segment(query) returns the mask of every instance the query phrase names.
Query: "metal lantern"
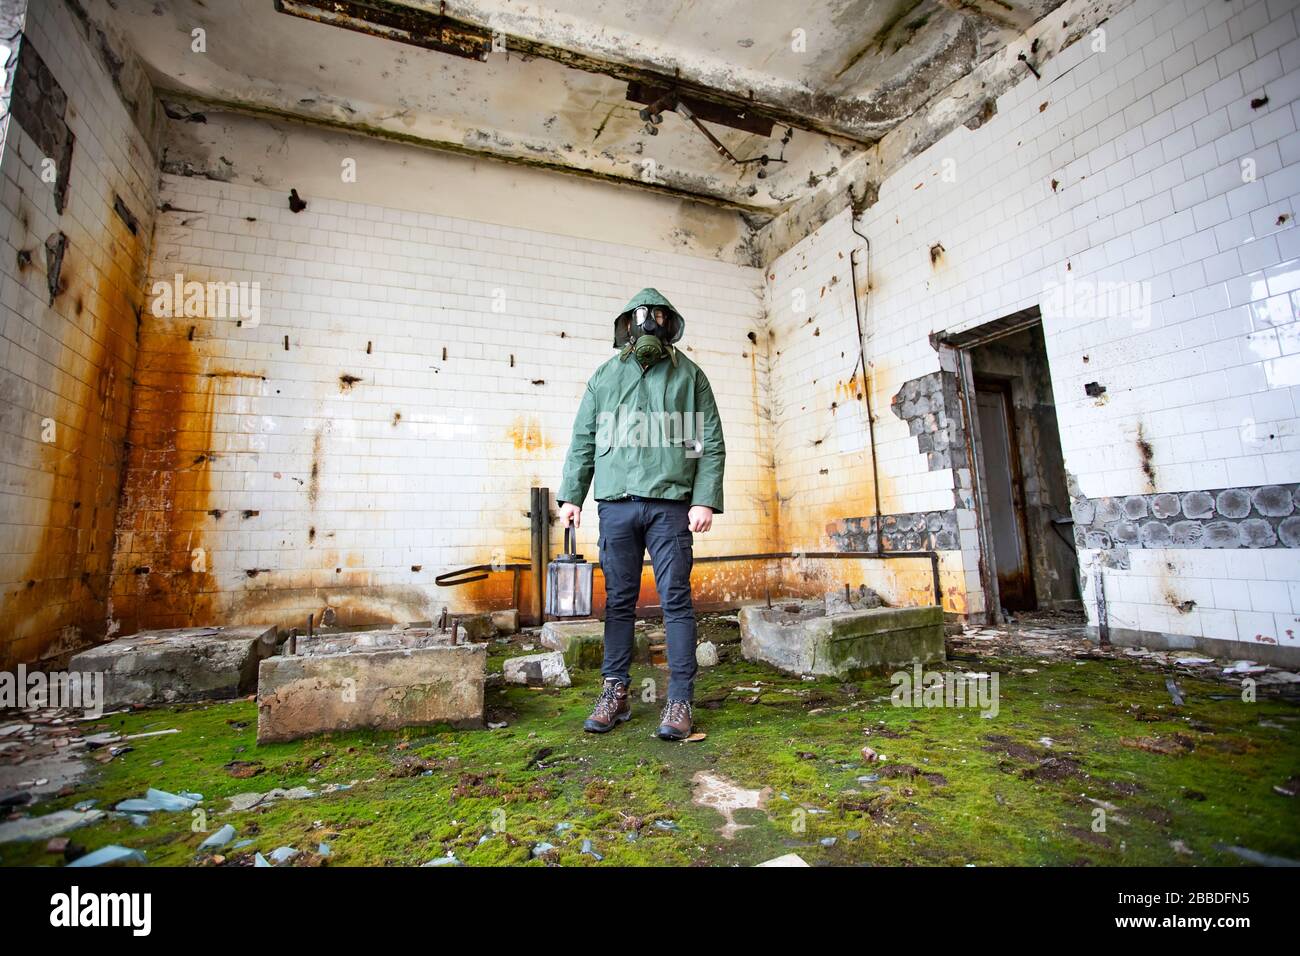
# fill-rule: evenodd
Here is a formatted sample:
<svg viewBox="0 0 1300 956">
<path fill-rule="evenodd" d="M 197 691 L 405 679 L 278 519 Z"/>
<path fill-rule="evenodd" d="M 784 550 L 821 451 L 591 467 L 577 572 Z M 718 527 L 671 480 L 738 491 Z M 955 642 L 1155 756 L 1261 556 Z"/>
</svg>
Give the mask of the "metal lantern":
<svg viewBox="0 0 1300 956">
<path fill-rule="evenodd" d="M 548 564 L 546 600 L 546 612 L 549 616 L 566 618 L 590 616 L 592 604 L 593 565 L 585 561 L 582 554 L 576 553 L 576 532 L 571 524 L 565 527 L 564 553 Z"/>
</svg>

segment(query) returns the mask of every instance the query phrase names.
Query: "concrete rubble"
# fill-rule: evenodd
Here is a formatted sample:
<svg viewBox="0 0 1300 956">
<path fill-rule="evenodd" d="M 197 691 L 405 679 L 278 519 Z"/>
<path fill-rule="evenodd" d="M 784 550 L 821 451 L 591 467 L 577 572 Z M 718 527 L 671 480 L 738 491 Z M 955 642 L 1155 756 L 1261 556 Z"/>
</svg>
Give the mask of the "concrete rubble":
<svg viewBox="0 0 1300 956">
<path fill-rule="evenodd" d="M 318 791 L 307 787 L 294 787 L 292 788 L 275 788 L 266 792 L 251 792 L 237 794 L 228 798 L 228 806 L 226 812 L 243 812 L 254 808 L 267 806 L 281 800 L 297 800 L 310 799 L 319 795 Z"/>
<path fill-rule="evenodd" d="M 119 802 L 114 809 L 124 813 L 178 812 L 192 809 L 202 801 L 202 794 L 186 793 L 174 794 L 154 788 L 149 788 L 143 798 L 132 798 Z"/>
<path fill-rule="evenodd" d="M 96 822 L 106 816 L 104 811 L 93 809 L 82 812 L 70 809 L 57 811 L 40 816 L 23 817 L 0 823 L 0 844 L 17 841 L 36 841 L 51 838 L 89 824 Z"/>
<path fill-rule="evenodd" d="M 433 629 L 338 634 L 298 642 L 297 654 L 274 656 L 261 661 L 257 690 L 259 743 L 292 740 L 320 732 L 367 728 L 390 729 L 444 723 L 465 727 L 482 727 L 487 645 L 479 643 L 449 644 L 449 633 Z"/>
<path fill-rule="evenodd" d="M 562 654 L 557 651 L 548 652 L 508 659 L 503 662 L 503 675 L 506 683 L 538 687 L 544 686 L 565 687 L 571 686 L 571 680 Z"/>
<path fill-rule="evenodd" d="M 352 654 L 383 650 L 426 647 L 440 645 L 452 646 L 453 641 L 466 641 L 466 634 L 463 628 L 454 634 L 450 628 L 444 629 L 425 626 L 401 626 L 389 628 L 359 631 L 322 632 L 310 637 L 299 636 L 296 640 L 293 654 L 288 654 L 288 648 L 283 649 L 288 656 L 324 656 L 338 654 Z"/>
<path fill-rule="evenodd" d="M 700 636 L 728 651 L 716 669 L 701 672 L 700 722 L 710 766 L 689 776 L 690 806 L 670 807 L 675 819 L 665 819 L 661 790 L 631 795 L 615 817 L 599 825 L 580 810 L 554 810 L 543 824 L 487 834 L 477 821 L 440 846 L 412 845 L 406 861 L 454 865 L 482 863 L 471 856 L 483 841 L 506 842 L 515 863 L 529 858 L 548 865 L 626 864 L 633 843 L 637 860 L 681 861 L 706 843 L 716 859 L 792 867 L 862 861 L 863 833 L 895 824 L 917 800 L 933 800 L 926 812 L 944 812 L 951 789 L 968 788 L 969 752 L 935 752 L 909 723 L 936 719 L 927 710 L 901 716 L 891 709 L 886 678 L 801 680 L 741 662 L 729 651 L 740 622 L 704 617 Z M 513 709 L 512 733 L 495 737 L 477 761 L 474 747 L 488 735 L 427 733 L 280 748 L 294 759 L 266 759 L 268 775 L 308 767 L 307 785 L 279 785 L 226 797 L 231 761 L 227 743 L 203 742 L 195 726 L 212 726 L 209 710 L 241 716 L 234 729 L 252 713 L 246 700 L 88 724 L 82 741 L 144 740 L 122 759 L 147 763 L 179 739 L 147 728 L 179 729 L 183 740 L 218 754 L 197 772 L 158 777 L 168 791 L 136 787 L 113 793 L 101 811 L 91 799 L 43 816 L 21 804 L 0 827 L 4 859 L 94 865 L 147 862 L 212 866 L 256 866 L 316 866 L 329 856 L 348 862 L 373 859 L 365 842 L 339 835 L 345 818 L 367 818 L 389 798 L 452 801 L 499 792 L 518 800 L 541 799 L 546 775 L 565 773 L 574 752 L 556 744 L 574 734 L 571 707 L 600 684 L 598 673 L 570 675 L 574 686 L 534 697 L 513 682 L 489 699 L 495 708 Z M 1218 699 L 1191 677 L 1216 678 L 1228 707 L 1241 698 L 1236 684 L 1245 679 L 1277 682 L 1261 699 L 1294 696 L 1293 675 L 1246 660 L 1220 662 L 1198 655 L 1098 646 L 1089 642 L 1081 615 L 1025 615 L 1008 627 L 969 627 L 949 639 L 947 671 L 1017 673 L 1039 683 L 1050 662 L 1071 672 L 1076 661 L 1095 674 L 1111 660 L 1158 672 L 1144 683 L 1150 711 L 1151 689 L 1197 750 L 1144 726 L 1117 743 L 1149 762 L 1213 758 L 1213 730 L 1184 729 L 1180 712 L 1164 701 L 1165 674 L 1173 675 L 1201 720 L 1215 720 L 1205 701 Z M 1037 794 L 1045 784 L 1076 785 L 1050 776 L 1089 764 L 1089 753 L 1069 732 L 1084 711 L 1075 700 L 1050 725 L 1022 734 L 991 725 L 966 744 L 983 752 L 993 744 L 1005 760 L 1035 776 L 1007 775 L 1006 786 Z M 625 790 L 607 747 L 583 751 L 583 807 L 600 805 Z M 391 630 L 354 634 L 361 657 L 420 652 L 418 635 Z M 802 778 L 764 787 L 765 753 L 752 752 L 751 744 L 791 750 L 803 764 Z M 1109 792 L 1102 803 L 1090 789 L 1084 796 L 1120 827 L 1136 826 L 1142 798 Z M 494 661 L 511 674 L 543 660 L 559 674 L 564 660 L 558 651 L 507 657 L 529 640 L 515 637 L 509 650 L 493 645 Z M 65 728 L 37 710 L 0 720 L 0 741 Z M 348 658 L 346 635 L 332 634 L 306 642 L 299 660 Z M 200 796 L 190 790 L 222 794 L 208 831 L 191 833 L 188 810 Z M 1293 730 L 1293 718 L 1269 715 L 1248 738 L 1258 745 Z M 1284 773 L 1268 777 L 1268 800 L 1293 800 L 1298 781 Z M 1189 838 L 1172 852 L 1207 860 L 1205 844 Z M 806 813 L 807 834 L 788 839 L 791 814 Z M 152 842 L 162 830 L 185 834 L 175 845 Z M 1227 830 L 1213 832 L 1226 846 L 1244 842 Z M 1010 696 L 1033 710 L 1039 694 Z M 1278 854 L 1278 847 L 1261 846 L 1235 853 Z M 480 646 L 439 643 L 431 646 L 443 652 Z M 1172 847 L 1180 834 L 1166 826 Z"/>
<path fill-rule="evenodd" d="M 925 664 L 944 660 L 943 612 L 939 607 L 877 608 L 837 610 L 841 605 L 832 602 L 830 614 L 825 600 L 787 602 L 772 607 L 754 606 L 742 608 L 739 615 L 742 638 L 742 653 L 747 660 L 764 662 L 788 673 L 832 675 L 847 679 L 864 673 L 891 670 L 918 663 Z"/>
<path fill-rule="evenodd" d="M 104 707 L 212 699 L 226 699 L 251 693 L 256 685 L 258 662 L 276 652 L 276 628 L 261 626 L 183 628 L 145 631 L 74 654 L 69 669 L 79 673 L 104 673 Z"/>
<path fill-rule="evenodd" d="M 117 845 L 110 845 L 98 849 L 74 860 L 67 865 L 71 867 L 92 867 L 122 865 L 147 862 L 145 854 L 141 851 Z"/>
<path fill-rule="evenodd" d="M 1079 660 L 1125 658 L 1138 661 L 1141 666 L 1173 670 L 1177 673 L 1239 686 L 1243 678 L 1250 678 L 1259 686 L 1300 684 L 1300 673 L 1246 659 L 1225 660 L 1190 650 L 1162 650 L 1115 645 L 1101 646 L 1092 636 L 1081 615 L 1055 611 L 1020 613 L 1015 625 L 966 626 L 960 634 L 948 638 L 949 651 L 955 655 L 981 657 L 1031 656 L 1047 661 L 1064 658 Z"/>
<path fill-rule="evenodd" d="M 517 608 L 507 610 L 455 616 L 455 620 L 460 629 L 462 638 L 474 642 L 486 641 L 499 636 L 506 636 L 519 632 L 519 622 Z"/>
<path fill-rule="evenodd" d="M 19 805 L 40 797 L 57 793 L 75 784 L 86 773 L 91 761 L 103 764 L 129 753 L 133 748 L 127 737 L 111 732 L 87 732 L 100 718 L 88 717 L 82 711 L 31 707 L 18 712 L 10 711 L 0 721 L 0 804 L 7 806 Z"/>
<path fill-rule="evenodd" d="M 567 667 L 572 670 L 590 669 L 599 670 L 603 660 L 604 623 L 598 620 L 578 620 L 574 621 L 548 621 L 541 627 L 540 642 L 543 647 L 560 652 Z M 638 626 L 634 636 L 634 661 L 646 661 L 650 660 L 650 639 L 647 629 Z"/>
</svg>

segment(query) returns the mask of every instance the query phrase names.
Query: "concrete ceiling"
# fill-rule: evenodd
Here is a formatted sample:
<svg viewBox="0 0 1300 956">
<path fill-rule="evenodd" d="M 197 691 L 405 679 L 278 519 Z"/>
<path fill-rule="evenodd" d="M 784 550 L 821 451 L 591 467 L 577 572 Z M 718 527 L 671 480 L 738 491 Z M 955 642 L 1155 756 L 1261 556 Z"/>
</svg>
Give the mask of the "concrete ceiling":
<svg viewBox="0 0 1300 956">
<path fill-rule="evenodd" d="M 454 25 L 476 27 L 497 35 L 506 52 L 488 53 L 482 62 L 280 12 L 274 0 L 116 0 L 113 21 L 145 65 L 161 97 L 192 109 L 220 107 L 294 118 L 439 148 L 622 182 L 737 208 L 764 222 L 839 172 L 853 158 L 1060 3 L 1054 0 L 815 0 L 802 6 L 771 0 L 674 0 L 660 4 L 632 4 L 616 0 L 457 0 L 443 10 Z M 734 164 L 680 114 L 665 111 L 658 135 L 648 135 L 627 92 L 629 83 L 672 85 L 698 103 L 773 121 L 771 136 L 704 123 L 736 158 L 781 157 L 785 162 Z M 338 3 L 353 15 L 374 10 L 420 34 L 440 11 L 436 1 Z M 194 29 L 205 30 L 206 53 L 191 50 Z"/>
</svg>

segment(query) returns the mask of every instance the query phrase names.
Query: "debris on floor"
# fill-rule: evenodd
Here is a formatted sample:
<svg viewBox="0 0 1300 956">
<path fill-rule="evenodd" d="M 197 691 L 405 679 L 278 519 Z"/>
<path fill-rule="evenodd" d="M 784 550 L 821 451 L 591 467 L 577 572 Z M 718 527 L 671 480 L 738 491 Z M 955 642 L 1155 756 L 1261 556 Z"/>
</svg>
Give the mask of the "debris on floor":
<svg viewBox="0 0 1300 956">
<path fill-rule="evenodd" d="M 33 707 L 29 707 L 0 718 L 0 806 L 23 803 L 32 798 L 55 793 L 71 785 L 87 771 L 87 757 L 105 763 L 130 751 L 120 734 L 94 732 L 96 718 L 87 718 L 83 711 Z"/>
<path fill-rule="evenodd" d="M 45 840 L 98 821 L 106 815 L 103 811 L 91 809 L 86 811 L 68 810 L 61 810 L 39 816 L 21 817 L 0 823 L 0 844 L 16 841 L 36 841 Z"/>
<path fill-rule="evenodd" d="M 603 659 L 604 623 L 598 620 L 559 620 L 545 622 L 538 635 L 540 646 L 562 653 L 566 665 L 571 671 L 580 669 L 599 670 Z M 639 625 L 634 633 L 634 661 L 648 661 L 650 656 L 648 629 Z"/>
<path fill-rule="evenodd" d="M 281 800 L 305 800 L 319 796 L 317 791 L 304 786 L 286 789 L 276 788 L 263 793 L 252 792 L 236 794 L 227 798 L 229 804 L 226 812 L 243 812 L 254 808 L 267 806 Z"/>
<path fill-rule="evenodd" d="M 948 637 L 949 653 L 958 657 L 1000 657 L 1019 655 L 1045 660 L 1073 659 L 1077 661 L 1123 659 L 1137 661 L 1143 667 L 1167 668 L 1178 674 L 1193 675 L 1202 680 L 1217 680 L 1239 686 L 1243 677 L 1249 677 L 1261 686 L 1280 686 L 1300 683 L 1300 674 L 1249 660 L 1237 660 L 1227 663 L 1188 650 L 1159 650 L 1119 645 L 1101 646 L 1089 637 L 1082 615 L 1056 611 L 1021 612 L 1018 624 L 1002 626 L 966 626 L 960 635 Z"/>
<path fill-rule="evenodd" d="M 231 824 L 226 824 L 199 844 L 199 850 L 218 849 L 223 848 L 233 840 L 236 834 L 235 828 Z"/>
<path fill-rule="evenodd" d="M 146 857 L 143 852 L 117 845 L 109 845 L 77 858 L 69 863 L 69 867 L 93 867 L 122 865 L 130 863 L 146 863 Z"/>
<path fill-rule="evenodd" d="M 507 683 L 535 687 L 571 687 L 571 680 L 562 654 L 557 651 L 543 653 L 507 659 L 503 663 L 504 678 Z"/>
<path fill-rule="evenodd" d="M 1194 665 L 1092 645 L 1074 624 L 1032 622 L 950 636 L 945 672 L 999 675 L 999 710 L 990 720 L 962 707 L 895 706 L 889 675 L 793 676 L 740 657 L 736 622 L 701 614 L 700 638 L 719 647 L 719 664 L 699 671 L 696 689 L 701 740 L 673 747 L 651 736 L 660 706 L 638 693 L 631 721 L 605 736 L 580 732 L 601 681 L 599 669 L 569 670 L 571 686 L 536 689 L 502 680 L 485 691 L 484 712 L 497 730 L 459 728 L 446 723 L 381 730 L 363 728 L 259 745 L 254 700 L 139 707 L 85 722 L 32 712 L 0 715 L 1 741 L 17 739 L 27 748 L 75 736 L 85 774 L 62 788 L 0 802 L 8 823 L 70 812 L 82 825 L 44 838 L 0 843 L 0 864 L 60 866 L 106 847 L 124 848 L 118 861 L 178 866 L 525 865 L 545 866 L 750 865 L 794 855 L 803 865 L 887 864 L 900 865 L 1254 865 L 1300 858 L 1300 836 L 1291 825 L 1300 770 L 1300 716 L 1292 683 L 1261 684 L 1254 702 L 1243 700 L 1238 676 L 1221 674 L 1228 661 Z M 537 632 L 485 644 L 485 671 L 499 675 Z M 633 666 L 633 685 L 657 699 L 666 691 L 666 673 L 640 661 Z M 149 790 L 197 804 L 187 811 L 120 812 L 130 801 L 174 805 Z M 135 748 L 103 764 L 84 758 L 127 741 Z M 1175 679 L 1184 704 L 1175 706 L 1164 681 Z M 214 824 L 195 832 L 191 820 L 201 811 Z M 1108 818 L 1108 832 L 1091 829 L 1097 811 Z"/>
<path fill-rule="evenodd" d="M 193 793 L 174 794 L 150 787 L 143 798 L 133 798 L 119 802 L 114 809 L 126 813 L 149 813 L 158 811 L 173 812 L 189 810 L 202 802 L 202 795 Z"/>
<path fill-rule="evenodd" d="M 420 632 L 384 631 L 342 635 L 298 643 L 297 653 L 272 656 L 261 662 L 257 687 L 257 738 L 259 743 L 291 741 L 319 733 L 357 729 L 395 729 L 446 722 L 466 726 L 482 725 L 487 643 L 448 644 L 446 635 L 434 629 Z"/>
<path fill-rule="evenodd" d="M 256 685 L 258 662 L 276 652 L 276 627 L 261 626 L 179 628 L 145 631 L 102 644 L 73 655 L 70 665 L 71 672 L 104 674 L 103 707 L 208 699 L 227 699 L 252 692 Z"/>
<path fill-rule="evenodd" d="M 824 600 L 788 602 L 771 607 L 747 606 L 739 612 L 742 652 L 747 659 L 765 663 L 791 674 L 832 676 L 848 679 L 872 671 L 892 670 L 917 663 L 926 664 L 944 660 L 943 612 L 938 606 L 897 608 L 873 607 L 859 609 L 841 596 L 828 605 Z"/>
<path fill-rule="evenodd" d="M 717 774 L 706 771 L 699 771 L 692 777 L 693 803 L 712 808 L 724 817 L 725 822 L 718 832 L 726 839 L 734 839 L 736 834 L 750 825 L 737 823 L 734 818 L 734 812 L 739 809 L 764 809 L 771 796 L 771 788 L 751 789 L 743 788 Z"/>
</svg>

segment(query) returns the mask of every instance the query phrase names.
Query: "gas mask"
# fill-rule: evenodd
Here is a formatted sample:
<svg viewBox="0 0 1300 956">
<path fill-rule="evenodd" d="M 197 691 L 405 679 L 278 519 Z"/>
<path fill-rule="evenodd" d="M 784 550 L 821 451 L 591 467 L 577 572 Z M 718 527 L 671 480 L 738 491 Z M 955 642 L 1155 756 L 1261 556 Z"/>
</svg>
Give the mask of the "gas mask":
<svg viewBox="0 0 1300 956">
<path fill-rule="evenodd" d="M 671 311 L 661 306 L 652 306 L 642 305 L 633 310 L 630 317 L 631 325 L 628 337 L 629 341 L 634 341 L 632 350 L 639 364 L 644 368 L 648 368 L 668 354 L 667 344 L 673 337 L 675 330 L 674 316 Z"/>
</svg>

